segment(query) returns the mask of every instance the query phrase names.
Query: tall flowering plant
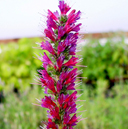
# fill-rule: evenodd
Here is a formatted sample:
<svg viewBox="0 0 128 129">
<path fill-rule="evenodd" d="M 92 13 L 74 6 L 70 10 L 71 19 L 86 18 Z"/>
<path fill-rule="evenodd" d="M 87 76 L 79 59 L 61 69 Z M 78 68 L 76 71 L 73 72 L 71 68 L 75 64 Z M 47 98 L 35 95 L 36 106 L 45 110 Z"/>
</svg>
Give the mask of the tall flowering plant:
<svg viewBox="0 0 128 129">
<path fill-rule="evenodd" d="M 41 106 L 48 109 L 47 114 L 48 112 L 48 122 L 43 122 L 45 125 L 47 129 L 72 129 L 76 125 L 79 120 L 77 120 L 81 117 L 77 117 L 76 113 L 77 109 L 76 105 L 77 97 L 77 92 L 75 88 L 76 86 L 75 84 L 76 78 L 79 73 L 77 68 L 74 68 L 79 61 L 77 54 L 76 56 L 76 51 L 77 41 L 81 24 L 82 23 L 76 24 L 76 23 L 78 19 L 80 19 L 81 12 L 80 11 L 76 12 L 75 8 L 71 11 L 70 12 L 71 8 L 62 0 L 63 1 L 59 1 L 59 5 L 58 6 L 60 10 L 60 14 L 59 15 L 58 11 L 54 12 L 54 13 L 49 10 L 48 9 L 47 22 L 47 27 L 44 31 L 45 35 L 46 36 L 48 40 L 44 42 L 41 42 L 40 48 L 41 46 L 42 50 L 44 50 L 48 51 L 49 55 L 44 52 L 44 54 L 40 57 L 38 58 L 43 62 L 42 64 L 44 69 L 43 70 L 39 70 L 39 80 L 47 95 L 40 102 Z"/>
</svg>

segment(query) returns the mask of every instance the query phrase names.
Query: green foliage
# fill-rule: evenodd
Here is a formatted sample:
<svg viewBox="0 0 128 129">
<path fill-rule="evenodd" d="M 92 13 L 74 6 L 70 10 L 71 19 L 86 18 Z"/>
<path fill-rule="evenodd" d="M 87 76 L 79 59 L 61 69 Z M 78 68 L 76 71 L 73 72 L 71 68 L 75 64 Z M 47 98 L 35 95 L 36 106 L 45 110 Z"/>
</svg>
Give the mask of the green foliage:
<svg viewBox="0 0 128 129">
<path fill-rule="evenodd" d="M 88 88 L 86 88 L 84 84 L 82 87 L 83 91 L 83 95 L 79 98 L 82 100 L 86 100 L 85 102 L 81 102 L 82 105 L 83 103 L 83 107 L 80 108 L 79 111 L 86 110 L 82 115 L 83 117 L 87 118 L 79 123 L 78 127 L 82 129 L 127 129 L 128 127 L 127 120 L 128 122 L 128 116 L 126 115 L 128 112 L 128 103 L 127 99 L 128 95 L 128 85 L 116 85 L 113 90 L 115 91 L 117 95 L 113 98 L 105 98 L 103 92 L 102 85 L 106 85 L 105 82 L 101 82 L 100 81 L 99 86 L 97 89 L 97 96 L 91 98 L 87 96 L 89 96 Z"/>
<path fill-rule="evenodd" d="M 45 111 L 46 113 L 45 109 L 41 110 L 43 109 L 39 106 L 34 105 L 31 103 L 37 103 L 36 98 L 34 102 L 34 99 L 32 99 L 43 95 L 44 94 L 38 91 L 42 89 L 38 89 L 36 86 L 33 90 L 28 89 L 19 96 L 21 97 L 17 97 L 17 95 L 12 92 L 9 92 L 9 94 L 6 94 L 6 102 L 4 104 L 0 104 L 0 123 L 0 129 L 22 129 L 20 128 L 27 129 L 37 129 L 41 125 L 41 121 L 45 119 L 46 118 Z M 36 93 L 38 94 L 35 94 Z"/>
<path fill-rule="evenodd" d="M 128 61 L 128 44 L 125 44 L 124 42 L 124 38 L 122 38 L 121 41 L 115 41 L 112 39 L 106 39 L 108 40 L 104 43 L 106 44 L 102 44 L 100 40 L 92 40 L 92 39 L 88 41 L 84 47 L 82 48 L 82 52 L 79 54 L 82 54 L 83 60 L 81 64 L 87 66 L 87 68 L 84 68 L 82 76 L 86 77 L 88 78 L 84 81 L 103 79 L 108 79 L 110 80 L 115 79 L 113 80 L 120 78 L 120 76 L 128 78 L 127 73 Z M 126 67 L 124 67 L 125 65 Z"/>
<path fill-rule="evenodd" d="M 106 85 L 105 82 L 101 81 L 97 84 L 99 84 L 99 88 L 97 88 L 97 96 L 90 98 L 87 96 L 89 95 L 88 88 L 83 85 L 79 87 L 83 89 L 81 92 L 82 94 L 79 99 L 81 100 L 85 100 L 87 101 L 78 102 L 80 101 L 76 102 L 79 104 L 78 108 L 82 103 L 82 107 L 78 109 L 78 113 L 80 115 L 82 114 L 83 118 L 88 118 L 83 120 L 77 125 L 76 129 L 124 129 L 128 129 L 128 101 L 127 102 L 128 94 L 128 85 L 117 85 L 113 88 L 117 95 L 113 98 L 105 98 L 103 94 L 103 92 L 102 85 Z M 33 91 L 29 89 L 22 93 L 20 97 L 17 97 L 14 93 L 10 92 L 8 93 L 10 94 L 6 94 L 6 101 L 4 104 L 0 104 L 0 129 L 22 129 L 20 128 L 26 129 L 30 129 L 28 128 L 35 129 L 39 129 L 42 120 L 46 120 L 46 112 L 44 108 L 33 105 L 31 104 L 33 103 L 37 103 L 36 99 L 34 102 L 33 98 L 40 98 L 41 95 L 43 97 L 44 94 L 41 88 L 34 87 Z M 79 112 L 84 110 L 88 110 L 87 111 L 80 113 Z"/>
<path fill-rule="evenodd" d="M 13 43 L 13 42 L 6 44 L 0 44 L 0 51 L 1 49 L 0 58 L 0 79 L 1 77 L 0 86 L 1 84 L 0 88 L 1 90 L 3 86 L 5 90 L 8 90 L 14 87 L 20 88 L 22 90 L 23 88 L 23 90 L 33 82 L 32 80 L 34 75 L 35 75 L 37 69 L 41 66 L 41 62 L 33 57 L 36 57 L 35 53 L 39 53 L 40 52 L 39 49 L 35 49 L 32 47 L 37 47 L 35 43 L 36 42 L 41 42 L 41 39 L 39 38 L 27 39 L 29 38 L 23 38 L 18 41 L 18 43 Z M 4 83 L 1 83 L 2 82 Z"/>
</svg>

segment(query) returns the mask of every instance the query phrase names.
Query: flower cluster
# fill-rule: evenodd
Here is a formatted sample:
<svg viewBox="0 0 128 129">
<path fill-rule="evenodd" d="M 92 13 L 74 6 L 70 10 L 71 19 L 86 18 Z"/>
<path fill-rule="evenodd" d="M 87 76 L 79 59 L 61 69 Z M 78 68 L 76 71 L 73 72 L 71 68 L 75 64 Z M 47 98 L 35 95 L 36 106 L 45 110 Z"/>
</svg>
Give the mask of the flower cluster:
<svg viewBox="0 0 128 129">
<path fill-rule="evenodd" d="M 49 10 L 48 9 L 47 22 L 47 28 L 44 30 L 45 36 L 48 40 L 44 42 L 41 42 L 41 45 L 40 45 L 42 49 L 48 51 L 49 54 L 44 53 L 39 59 L 43 62 L 42 63 L 44 69 L 40 70 L 39 71 L 39 80 L 44 88 L 47 95 L 41 101 L 41 106 L 48 109 L 47 114 L 48 112 L 48 122 L 44 122 L 46 126 L 47 129 L 73 129 L 73 127 L 77 124 L 79 117 L 76 116 L 76 112 L 77 110 L 76 106 L 77 96 L 77 92 L 75 88 L 75 84 L 76 78 L 79 73 L 77 69 L 78 68 L 74 68 L 79 61 L 78 57 L 76 55 L 76 51 L 77 41 L 81 24 L 82 23 L 76 24 L 76 23 L 78 19 L 80 19 L 81 12 L 80 11 L 76 12 L 76 10 L 69 11 L 71 9 L 63 0 L 59 2 L 60 15 L 57 11 L 53 13 Z"/>
</svg>

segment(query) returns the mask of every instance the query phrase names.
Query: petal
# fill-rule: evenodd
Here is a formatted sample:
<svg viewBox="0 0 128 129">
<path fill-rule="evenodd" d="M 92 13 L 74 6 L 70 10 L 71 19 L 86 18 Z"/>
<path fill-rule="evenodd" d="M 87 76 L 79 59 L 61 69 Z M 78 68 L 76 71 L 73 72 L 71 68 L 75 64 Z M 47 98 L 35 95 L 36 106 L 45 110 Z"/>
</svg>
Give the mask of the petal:
<svg viewBox="0 0 128 129">
<path fill-rule="evenodd" d="M 51 44 L 47 41 L 46 42 L 42 42 L 41 45 L 42 49 L 45 50 L 46 50 L 53 55 L 55 55 L 55 51 Z"/>
<path fill-rule="evenodd" d="M 50 27 L 47 28 L 49 29 L 45 29 L 44 32 L 46 36 L 47 37 L 53 41 L 54 43 L 55 41 L 55 37 L 54 33 Z"/>
<path fill-rule="evenodd" d="M 48 8 L 48 17 L 50 17 L 56 21 L 60 21 L 59 20 L 54 13 L 52 13 Z"/>
<path fill-rule="evenodd" d="M 62 15 L 64 15 L 71 9 L 66 3 L 65 4 L 63 0 L 61 1 L 59 1 L 59 6 L 58 6 L 60 10 Z"/>
<path fill-rule="evenodd" d="M 72 58 L 70 58 L 70 60 L 64 64 L 64 65 L 68 67 L 69 66 L 75 66 L 76 64 L 77 62 L 78 64 L 78 58 L 72 56 Z"/>
<path fill-rule="evenodd" d="M 64 62 L 64 58 L 66 58 L 62 55 L 60 55 L 60 56 L 57 60 L 57 65 L 59 69 L 59 72 L 61 70 L 63 62 Z"/>
</svg>

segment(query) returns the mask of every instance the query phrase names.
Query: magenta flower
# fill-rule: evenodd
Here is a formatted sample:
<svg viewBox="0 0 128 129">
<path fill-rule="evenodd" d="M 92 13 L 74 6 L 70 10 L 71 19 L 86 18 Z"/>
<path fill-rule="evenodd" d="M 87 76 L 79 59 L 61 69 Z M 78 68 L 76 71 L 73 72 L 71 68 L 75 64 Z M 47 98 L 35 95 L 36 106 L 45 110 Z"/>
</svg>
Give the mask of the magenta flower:
<svg viewBox="0 0 128 129">
<path fill-rule="evenodd" d="M 65 15 L 71 8 L 65 3 L 63 2 L 65 1 L 59 1 L 59 6 L 58 6 L 61 12 L 61 15 Z"/>
<path fill-rule="evenodd" d="M 59 55 L 61 56 L 57 59 L 57 64 L 59 71 L 61 71 L 64 60 L 65 57 L 63 55 Z"/>
<path fill-rule="evenodd" d="M 67 42 L 63 41 L 64 42 L 59 42 L 58 48 L 57 49 L 58 51 L 58 55 L 65 50 L 68 45 Z"/>
<path fill-rule="evenodd" d="M 63 37 L 66 32 L 65 28 L 62 26 L 58 26 L 58 38 L 59 40 Z"/>
<path fill-rule="evenodd" d="M 46 42 L 42 42 L 41 44 L 41 48 L 44 50 L 46 50 L 53 55 L 55 55 L 55 51 L 52 46 L 47 40 Z"/>
<path fill-rule="evenodd" d="M 51 27 L 48 26 L 48 29 L 45 29 L 44 32 L 46 36 L 47 37 L 53 41 L 54 43 L 55 41 L 55 35 Z"/>
<path fill-rule="evenodd" d="M 53 13 L 49 10 L 48 9 L 48 14 L 47 18 L 52 18 L 54 20 L 59 22 L 59 20 L 54 13 Z"/>
<path fill-rule="evenodd" d="M 44 33 L 48 40 L 44 42 L 41 43 L 40 47 L 48 52 L 50 52 L 48 56 L 44 51 L 44 55 L 38 58 L 43 62 L 42 65 L 44 69 L 45 70 L 39 70 L 39 80 L 47 95 L 41 101 L 41 106 L 48 109 L 47 114 L 48 112 L 48 121 L 46 122 L 42 122 L 46 125 L 46 129 L 73 129 L 74 127 L 77 123 L 79 118 L 76 113 L 77 109 L 77 103 L 76 105 L 77 97 L 77 92 L 75 88 L 75 84 L 76 78 L 79 73 L 77 68 L 74 68 L 79 61 L 79 60 L 76 56 L 76 51 L 77 41 L 81 24 L 82 23 L 76 24 L 76 23 L 79 18 L 80 20 L 80 16 L 81 12 L 80 11 L 76 12 L 76 10 L 71 10 L 73 11 L 69 12 L 71 8 L 62 0 L 63 1 L 59 1 L 59 3 L 60 15 L 57 11 L 53 13 L 49 10 L 48 9 L 47 22 L 47 27 L 44 31 Z"/>
<path fill-rule="evenodd" d="M 48 65 L 54 67 L 54 64 L 53 63 L 46 54 L 44 51 L 44 55 L 42 60 L 43 64 L 43 66 L 46 70 L 48 66 Z"/>
<path fill-rule="evenodd" d="M 68 67 L 69 66 L 75 66 L 76 64 L 77 62 L 78 64 L 78 58 L 72 56 L 70 60 L 63 65 Z"/>
<path fill-rule="evenodd" d="M 68 16 L 68 21 L 67 19 L 66 25 L 70 25 L 75 23 L 76 21 L 76 20 L 80 19 L 81 12 L 79 10 L 76 14 L 74 9 L 72 12 L 71 10 L 71 12 Z"/>
<path fill-rule="evenodd" d="M 44 96 L 46 97 L 43 99 L 42 98 L 41 106 L 47 108 L 51 109 L 50 110 L 56 106 L 55 102 L 52 101 L 51 97 Z"/>
<path fill-rule="evenodd" d="M 47 24 L 47 26 L 53 28 L 53 29 L 57 29 L 57 25 L 55 21 L 50 17 L 48 17 Z"/>
</svg>

